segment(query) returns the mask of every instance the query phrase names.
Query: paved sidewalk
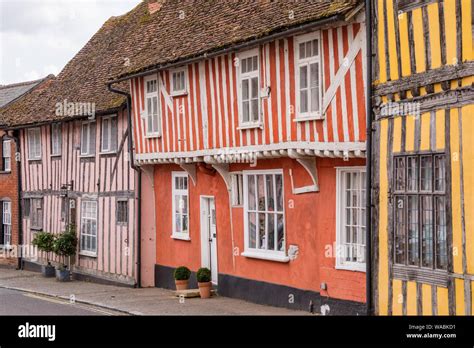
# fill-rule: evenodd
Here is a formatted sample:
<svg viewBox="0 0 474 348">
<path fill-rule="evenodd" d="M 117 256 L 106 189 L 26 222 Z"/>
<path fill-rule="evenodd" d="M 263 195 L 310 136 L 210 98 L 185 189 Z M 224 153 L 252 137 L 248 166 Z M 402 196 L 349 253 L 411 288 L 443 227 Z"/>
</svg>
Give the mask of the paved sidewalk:
<svg viewBox="0 0 474 348">
<path fill-rule="evenodd" d="M 155 288 L 149 288 L 135 289 L 77 281 L 62 283 L 58 282 L 53 278 L 44 278 L 40 273 L 0 268 L 0 288 L 12 289 L 69 300 L 73 295 L 77 303 L 84 303 L 133 315 L 308 315 L 309 313 L 254 304 L 245 301 L 216 296 L 206 300 L 198 298 L 184 299 L 184 303 L 180 303 L 180 299 L 174 296 L 173 291 Z"/>
</svg>

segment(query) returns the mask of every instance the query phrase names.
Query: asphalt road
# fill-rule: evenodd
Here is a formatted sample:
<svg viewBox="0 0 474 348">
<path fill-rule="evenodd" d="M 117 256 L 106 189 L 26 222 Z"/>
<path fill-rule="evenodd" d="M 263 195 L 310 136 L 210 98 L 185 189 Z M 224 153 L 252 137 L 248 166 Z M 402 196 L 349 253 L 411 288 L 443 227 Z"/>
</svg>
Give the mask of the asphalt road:
<svg viewBox="0 0 474 348">
<path fill-rule="evenodd" d="M 118 313 L 91 306 L 76 303 L 72 304 L 64 300 L 41 296 L 14 290 L 4 289 L 0 288 L 0 316 L 5 315 L 51 315 L 76 316 L 80 315 L 84 316 L 91 315 L 117 315 Z"/>
</svg>

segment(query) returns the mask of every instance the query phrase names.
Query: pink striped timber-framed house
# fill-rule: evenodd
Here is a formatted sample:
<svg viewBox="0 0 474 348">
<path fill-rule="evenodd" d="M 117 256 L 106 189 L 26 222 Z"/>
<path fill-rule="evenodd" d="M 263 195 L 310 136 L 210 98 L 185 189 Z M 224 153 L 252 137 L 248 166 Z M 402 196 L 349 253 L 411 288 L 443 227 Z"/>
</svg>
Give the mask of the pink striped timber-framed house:
<svg viewBox="0 0 474 348">
<path fill-rule="evenodd" d="M 135 46 L 127 55 L 128 64 L 117 70 L 113 83 L 129 81 L 132 103 L 134 159 L 144 174 L 143 193 L 142 235 L 156 243 L 142 247 L 147 267 L 154 266 L 154 272 L 147 272 L 146 281 L 158 287 L 173 288 L 173 269 L 184 264 L 195 272 L 201 267 L 210 267 L 214 286 L 220 294 L 266 304 L 337 314 L 362 314 L 365 310 L 365 114 L 365 26 L 361 4 L 357 1 L 250 2 L 158 1 L 149 0 L 140 5 L 133 11 L 147 18 L 146 23 L 129 32 L 129 39 Z M 197 282 L 193 273 L 191 285 Z"/>
<path fill-rule="evenodd" d="M 48 87 L 33 91 L 17 102 L 0 111 L 7 130 L 15 134 L 20 142 L 22 240 L 24 245 L 30 245 L 37 231 L 45 231 L 57 234 L 63 232 L 69 224 L 75 225 L 78 239 L 78 252 L 71 262 L 73 278 L 136 287 L 139 281 L 137 230 L 137 175 L 130 162 L 130 135 L 126 97 L 110 92 L 107 88 L 107 67 L 119 61 L 120 52 L 113 50 L 121 40 L 122 26 L 127 24 L 112 17 L 103 26 L 51 82 Z M 46 261 L 46 254 L 40 253 L 39 258 L 25 255 L 22 260 L 23 268 L 35 270 Z M 57 257 L 53 257 L 53 266 L 60 261 Z"/>
</svg>

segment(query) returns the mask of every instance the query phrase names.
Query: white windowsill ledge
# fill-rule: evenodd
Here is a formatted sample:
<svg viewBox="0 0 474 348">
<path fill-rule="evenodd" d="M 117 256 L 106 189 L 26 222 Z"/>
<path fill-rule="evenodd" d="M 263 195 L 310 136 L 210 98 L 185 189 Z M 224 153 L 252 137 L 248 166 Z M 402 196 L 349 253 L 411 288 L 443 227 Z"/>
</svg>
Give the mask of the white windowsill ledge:
<svg viewBox="0 0 474 348">
<path fill-rule="evenodd" d="M 156 134 L 147 134 L 143 137 L 146 139 L 151 139 L 160 138 L 161 136 L 162 135 L 158 133 Z"/>
<path fill-rule="evenodd" d="M 260 123 L 252 123 L 239 125 L 237 128 L 239 130 L 245 130 L 258 128 L 263 129 L 263 123 L 259 122 Z"/>
<path fill-rule="evenodd" d="M 92 155 L 79 155 L 79 158 L 93 158 L 97 155 L 94 154 L 90 154 Z"/>
<path fill-rule="evenodd" d="M 79 255 L 83 256 L 96 258 L 97 257 L 97 253 L 89 252 L 85 251 L 81 251 L 80 250 Z"/>
<path fill-rule="evenodd" d="M 174 235 L 169 236 L 173 239 L 187 241 L 191 241 L 191 238 L 188 236 L 177 235 L 173 234 Z"/>
<path fill-rule="evenodd" d="M 188 92 L 186 91 L 177 91 L 175 92 L 171 92 L 170 96 L 172 97 L 176 97 L 187 96 L 188 94 Z"/>
<path fill-rule="evenodd" d="M 335 269 L 338 270 L 344 270 L 357 272 L 361 272 L 365 273 L 366 271 L 366 265 L 364 264 L 341 264 L 336 264 Z"/>
<path fill-rule="evenodd" d="M 285 255 L 267 254 L 256 252 L 250 251 L 246 251 L 241 254 L 241 255 L 245 257 L 265 260 L 279 262 L 286 263 L 290 261 L 289 257 Z"/>
<path fill-rule="evenodd" d="M 293 119 L 293 122 L 297 123 L 300 122 L 313 121 L 324 120 L 324 117 L 317 115 L 319 116 L 313 116 L 297 117 Z"/>
</svg>

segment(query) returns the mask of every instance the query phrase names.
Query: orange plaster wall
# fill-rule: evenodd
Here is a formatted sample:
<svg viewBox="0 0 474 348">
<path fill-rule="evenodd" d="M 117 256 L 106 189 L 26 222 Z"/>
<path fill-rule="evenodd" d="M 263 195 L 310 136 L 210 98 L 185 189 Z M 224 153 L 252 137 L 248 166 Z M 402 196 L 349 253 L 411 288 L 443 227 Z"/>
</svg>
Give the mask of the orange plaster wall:
<svg viewBox="0 0 474 348">
<path fill-rule="evenodd" d="M 336 166 L 364 166 L 364 160 L 352 160 L 348 162 L 335 159 L 317 159 L 320 192 L 297 195 L 292 194 L 289 170 L 292 169 L 296 188 L 311 184 L 311 178 L 295 160 L 286 159 L 260 160 L 257 167 L 250 168 L 247 164 L 232 164 L 230 171 L 284 168 L 284 185 L 286 236 L 286 249 L 290 245 L 298 245 L 300 254 L 295 260 L 285 263 L 248 258 L 240 255 L 244 250 L 243 207 L 232 207 L 234 246 L 232 242 L 228 193 L 222 178 L 216 172 L 213 176 L 197 171 L 197 187 L 189 180 L 190 241 L 185 241 L 172 239 L 171 172 L 183 170 L 178 165 L 161 165 L 155 167 L 156 230 L 156 262 L 161 265 L 173 267 L 184 265 L 195 271 L 201 266 L 200 216 L 200 195 L 215 195 L 216 203 L 218 250 L 218 272 L 223 274 L 284 285 L 301 289 L 320 292 L 320 282 L 327 282 L 328 290 L 320 293 L 333 298 L 345 299 L 361 302 L 365 302 L 365 273 L 341 270 L 335 270 L 335 258 L 325 256 L 325 247 L 334 243 L 336 236 Z M 233 257 L 232 247 L 237 255 Z"/>
</svg>

